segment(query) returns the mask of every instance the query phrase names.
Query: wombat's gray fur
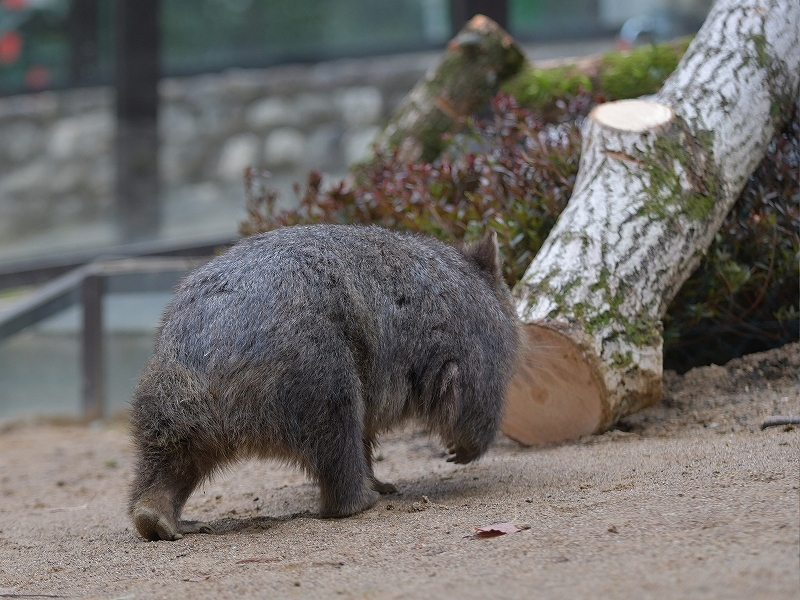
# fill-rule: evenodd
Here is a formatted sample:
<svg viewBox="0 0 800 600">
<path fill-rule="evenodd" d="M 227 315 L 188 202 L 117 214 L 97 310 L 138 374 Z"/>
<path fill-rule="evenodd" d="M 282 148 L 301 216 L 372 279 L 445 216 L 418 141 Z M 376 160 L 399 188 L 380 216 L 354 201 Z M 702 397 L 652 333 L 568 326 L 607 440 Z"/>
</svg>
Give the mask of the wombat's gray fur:
<svg viewBox="0 0 800 600">
<path fill-rule="evenodd" d="M 128 506 L 137 529 L 145 539 L 179 539 L 182 533 L 211 531 L 207 524 L 178 520 L 184 503 L 198 484 L 226 463 L 248 456 L 272 457 L 297 462 L 320 484 L 322 516 L 348 516 L 374 506 L 378 492 L 395 491 L 393 486 L 376 481 L 372 471 L 372 449 L 378 434 L 407 419 L 415 419 L 445 442 L 455 462 L 467 463 L 482 455 L 493 439 L 501 418 L 505 391 L 512 372 L 519 339 L 517 318 L 502 277 L 495 235 L 491 231 L 481 242 L 456 249 L 430 238 L 395 233 L 376 227 L 321 225 L 289 227 L 244 239 L 227 252 L 189 275 L 180 285 L 163 318 L 154 353 L 135 392 L 132 404 L 132 432 L 138 458 Z"/>
</svg>

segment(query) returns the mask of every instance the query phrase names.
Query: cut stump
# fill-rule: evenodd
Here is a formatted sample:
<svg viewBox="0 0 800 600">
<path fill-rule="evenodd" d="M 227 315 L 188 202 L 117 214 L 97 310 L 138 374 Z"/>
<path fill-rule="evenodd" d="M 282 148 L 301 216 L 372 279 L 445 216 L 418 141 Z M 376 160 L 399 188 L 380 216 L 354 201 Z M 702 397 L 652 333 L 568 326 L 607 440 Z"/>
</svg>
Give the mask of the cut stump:
<svg viewBox="0 0 800 600">
<path fill-rule="evenodd" d="M 508 399 L 503 431 L 509 437 L 527 445 L 544 444 L 575 438 L 594 432 L 602 417 L 604 406 L 601 401 L 602 383 L 596 370 L 587 363 L 580 348 L 566 336 L 546 326 L 528 324 L 523 327 L 524 343 L 528 349 L 508 392 Z"/>
<path fill-rule="evenodd" d="M 509 34 L 496 23 L 483 15 L 475 15 L 449 43 L 438 61 L 409 93 L 378 135 L 376 145 L 384 149 L 397 150 L 401 161 L 411 162 L 420 160 L 433 161 L 443 148 L 442 135 L 454 130 L 460 119 L 470 116 L 487 104 L 505 80 L 519 72 L 526 64 L 524 53 Z"/>
<path fill-rule="evenodd" d="M 795 0 L 718 0 L 678 67 L 652 101 L 628 100 L 597 106 L 585 121 L 580 169 L 571 199 L 514 292 L 518 313 L 525 327 L 528 345 L 510 390 L 502 432 L 525 444 L 543 444 L 601 432 L 622 417 L 660 400 L 662 372 L 662 320 L 673 297 L 700 262 L 722 222 L 800 94 L 800 4 Z"/>
</svg>

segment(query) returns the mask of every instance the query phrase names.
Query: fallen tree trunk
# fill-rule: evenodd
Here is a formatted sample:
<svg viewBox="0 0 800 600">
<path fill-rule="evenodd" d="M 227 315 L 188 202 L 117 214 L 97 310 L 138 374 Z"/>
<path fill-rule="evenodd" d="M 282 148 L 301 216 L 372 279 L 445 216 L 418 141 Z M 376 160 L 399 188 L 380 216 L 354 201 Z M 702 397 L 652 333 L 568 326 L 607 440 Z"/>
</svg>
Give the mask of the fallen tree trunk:
<svg viewBox="0 0 800 600">
<path fill-rule="evenodd" d="M 670 301 L 701 260 L 715 234 L 775 132 L 800 94 L 800 4 L 795 0 L 718 0 L 678 67 L 652 101 L 624 101 L 597 106 L 586 121 L 580 170 L 571 200 L 515 291 L 518 313 L 525 324 L 528 345 L 522 365 L 512 385 L 503 432 L 524 444 L 541 444 L 603 431 L 620 418 L 660 399 L 662 370 L 662 320 Z"/>
<path fill-rule="evenodd" d="M 460 119 L 470 116 L 483 107 L 498 90 L 502 82 L 522 69 L 526 63 L 524 54 L 510 35 L 493 21 L 482 15 L 476 15 L 448 44 L 440 59 L 414 87 L 391 117 L 376 139 L 378 147 L 398 149 L 401 162 L 411 162 L 419 160 L 432 161 L 442 150 L 442 134 L 453 131 L 455 123 Z"/>
</svg>

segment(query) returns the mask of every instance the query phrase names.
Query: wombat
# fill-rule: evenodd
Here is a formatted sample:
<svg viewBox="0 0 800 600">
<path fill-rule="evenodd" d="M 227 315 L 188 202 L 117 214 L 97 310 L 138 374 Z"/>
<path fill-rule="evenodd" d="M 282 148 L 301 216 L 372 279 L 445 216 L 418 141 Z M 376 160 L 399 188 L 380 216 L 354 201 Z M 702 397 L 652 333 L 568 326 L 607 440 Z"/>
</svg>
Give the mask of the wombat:
<svg viewBox="0 0 800 600">
<path fill-rule="evenodd" d="M 138 531 L 147 540 L 175 540 L 190 532 L 212 532 L 206 523 L 178 521 L 184 503 L 199 483 L 226 464 L 248 456 L 270 457 L 297 463 L 320 485 L 322 516 L 344 517 L 374 506 L 379 493 L 396 492 L 394 486 L 375 480 L 371 457 L 377 435 L 410 418 L 443 439 L 455 463 L 467 463 L 479 457 L 494 440 L 519 342 L 518 323 L 507 286 L 503 283 L 495 233 L 490 231 L 481 242 L 456 248 L 427 237 L 395 233 L 375 226 L 316 225 L 288 227 L 244 239 L 223 255 L 194 271 L 180 284 L 163 317 L 154 352 L 133 396 L 131 421 L 137 459 L 128 508 Z"/>
</svg>

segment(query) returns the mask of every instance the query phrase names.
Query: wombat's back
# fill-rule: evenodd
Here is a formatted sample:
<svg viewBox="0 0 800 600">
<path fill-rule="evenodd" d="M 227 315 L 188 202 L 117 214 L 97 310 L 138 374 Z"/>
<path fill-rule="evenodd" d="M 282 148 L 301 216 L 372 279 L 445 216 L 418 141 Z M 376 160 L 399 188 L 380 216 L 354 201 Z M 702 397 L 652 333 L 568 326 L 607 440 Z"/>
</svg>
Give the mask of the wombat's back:
<svg viewBox="0 0 800 600">
<path fill-rule="evenodd" d="M 313 370 L 315 363 L 337 361 L 339 357 L 322 354 L 331 338 L 338 338 L 352 355 L 368 401 L 393 421 L 403 411 L 408 395 L 424 393 L 432 374 L 446 360 L 463 359 L 479 353 L 475 367 L 481 373 L 496 371 L 513 351 L 516 326 L 486 274 L 454 248 L 425 237 L 399 234 L 376 227 L 322 225 L 284 228 L 243 240 L 227 253 L 197 270 L 183 282 L 165 315 L 155 354 L 174 359 L 200 375 L 213 387 L 223 388 L 244 370 L 257 370 L 266 381 L 272 379 L 276 369 L 289 363 Z"/>
</svg>

